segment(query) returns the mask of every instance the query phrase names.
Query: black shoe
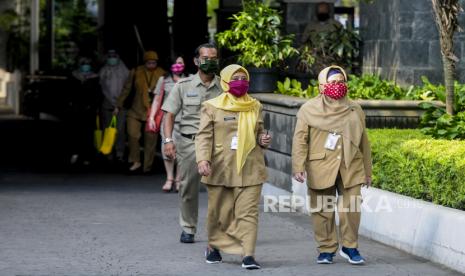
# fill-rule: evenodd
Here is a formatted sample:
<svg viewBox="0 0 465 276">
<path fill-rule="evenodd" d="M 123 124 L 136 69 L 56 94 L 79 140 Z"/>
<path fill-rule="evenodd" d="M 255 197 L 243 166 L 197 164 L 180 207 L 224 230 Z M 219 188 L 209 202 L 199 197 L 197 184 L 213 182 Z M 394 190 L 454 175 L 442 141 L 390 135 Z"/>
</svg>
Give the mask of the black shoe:
<svg viewBox="0 0 465 276">
<path fill-rule="evenodd" d="M 256 269 L 260 269 L 261 267 L 255 260 L 253 256 L 246 256 L 245 258 L 244 256 L 242 263 L 242 267 L 247 269 L 250 270 Z"/>
<path fill-rule="evenodd" d="M 182 243 L 194 243 L 194 236 L 193 234 L 189 234 L 183 231 L 181 234 L 180 241 Z"/>
<path fill-rule="evenodd" d="M 210 264 L 214 264 L 221 263 L 222 261 L 222 257 L 218 249 L 212 248 L 214 249 L 207 248 L 205 252 L 206 259 L 206 263 Z"/>
</svg>

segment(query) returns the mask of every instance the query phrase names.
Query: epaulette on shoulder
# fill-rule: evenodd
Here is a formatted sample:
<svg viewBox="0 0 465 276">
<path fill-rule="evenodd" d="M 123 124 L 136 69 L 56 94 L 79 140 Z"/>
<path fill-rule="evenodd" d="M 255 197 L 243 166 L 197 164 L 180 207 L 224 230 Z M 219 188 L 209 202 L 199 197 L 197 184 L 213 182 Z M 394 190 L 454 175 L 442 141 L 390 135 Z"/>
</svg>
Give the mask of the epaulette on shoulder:
<svg viewBox="0 0 465 276">
<path fill-rule="evenodd" d="M 183 78 L 178 81 L 178 83 L 183 83 L 192 81 L 193 77 L 192 79 L 192 76 L 188 76 L 190 77 Z"/>
</svg>

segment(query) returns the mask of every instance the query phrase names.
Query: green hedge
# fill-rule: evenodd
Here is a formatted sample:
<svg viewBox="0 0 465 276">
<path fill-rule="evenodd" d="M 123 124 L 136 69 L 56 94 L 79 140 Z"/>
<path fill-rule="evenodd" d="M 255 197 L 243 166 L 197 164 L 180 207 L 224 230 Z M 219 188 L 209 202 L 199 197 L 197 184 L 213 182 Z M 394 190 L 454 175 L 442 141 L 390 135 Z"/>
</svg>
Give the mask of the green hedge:
<svg viewBox="0 0 465 276">
<path fill-rule="evenodd" d="M 455 141 L 434 139 L 424 135 L 418 130 L 375 129 L 369 130 L 369 134 L 373 155 L 373 186 L 381 189 L 428 201 L 445 206 L 465 210 L 465 141 Z"/>
</svg>

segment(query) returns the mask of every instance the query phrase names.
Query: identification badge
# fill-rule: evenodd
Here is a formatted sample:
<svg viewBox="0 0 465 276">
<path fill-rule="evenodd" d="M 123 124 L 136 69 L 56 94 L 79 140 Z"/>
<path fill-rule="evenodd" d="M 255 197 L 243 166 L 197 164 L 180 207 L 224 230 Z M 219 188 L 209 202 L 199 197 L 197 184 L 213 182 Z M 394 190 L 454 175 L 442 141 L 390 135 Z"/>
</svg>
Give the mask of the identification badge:
<svg viewBox="0 0 465 276">
<path fill-rule="evenodd" d="M 337 145 L 338 140 L 340 139 L 341 135 L 339 135 L 335 133 L 329 133 L 329 134 L 325 143 L 325 148 L 331 150 L 335 150 Z"/>
<path fill-rule="evenodd" d="M 231 145 L 231 149 L 233 150 L 237 150 L 238 148 L 238 139 L 237 135 L 236 135 L 232 137 Z"/>
</svg>

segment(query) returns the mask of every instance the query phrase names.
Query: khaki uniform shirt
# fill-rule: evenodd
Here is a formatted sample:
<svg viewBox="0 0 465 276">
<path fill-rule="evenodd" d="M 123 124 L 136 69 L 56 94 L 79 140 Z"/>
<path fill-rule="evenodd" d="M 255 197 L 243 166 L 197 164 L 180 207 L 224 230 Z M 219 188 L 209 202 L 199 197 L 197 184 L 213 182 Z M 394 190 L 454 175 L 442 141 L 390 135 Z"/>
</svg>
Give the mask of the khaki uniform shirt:
<svg viewBox="0 0 465 276">
<path fill-rule="evenodd" d="M 267 179 L 267 175 L 264 158 L 264 152 L 258 143 L 258 136 L 263 133 L 263 122 L 261 114 L 261 107 L 255 130 L 257 144 L 254 149 L 250 152 L 240 174 L 237 173 L 236 156 L 236 150 L 231 149 L 231 143 L 238 130 L 238 124 L 239 112 L 226 111 L 221 109 L 216 108 L 209 104 L 205 103 L 202 106 L 201 118 L 199 131 L 196 137 L 196 158 L 197 162 L 204 161 L 210 161 L 212 172 L 210 176 L 202 178 L 201 182 L 206 184 L 230 187 L 238 187 L 251 186 L 264 183 Z"/>
<path fill-rule="evenodd" d="M 194 75 L 180 80 L 175 85 L 164 102 L 162 108 L 166 112 L 172 113 L 176 116 L 180 112 L 180 120 L 179 125 L 181 134 L 193 135 L 197 134 L 198 128 L 199 128 L 201 104 L 205 101 L 213 98 L 221 94 L 222 90 L 220 84 L 220 80 L 218 76 L 214 78 L 208 87 L 203 84 L 198 73 Z"/>
<path fill-rule="evenodd" d="M 309 42 L 309 39 L 312 40 L 315 38 L 313 37 L 316 33 L 323 32 L 329 32 L 333 31 L 338 27 L 342 27 L 341 23 L 333 19 L 328 19 L 327 21 L 323 22 L 315 21 L 317 22 L 310 22 L 306 27 L 303 34 L 301 39 L 301 43 L 305 44 L 305 43 Z"/>
<path fill-rule="evenodd" d="M 145 76 L 147 70 L 146 70 L 144 65 L 138 67 L 134 70 L 132 70 L 124 86 L 123 91 L 118 99 L 117 104 L 118 108 L 122 108 L 126 99 L 131 92 L 133 83 L 135 84 L 135 89 L 136 89 L 132 104 L 127 114 L 128 117 L 135 118 L 142 121 L 145 121 L 147 117 L 147 111 L 150 106 L 151 102 L 148 102 L 149 106 L 145 106 L 148 104 L 144 100 L 147 96 L 148 100 L 154 96 L 153 92 L 157 83 L 159 78 L 165 74 L 165 72 L 162 68 L 158 67 L 152 72 L 147 72 L 149 75 L 146 80 Z M 153 95 L 143 95 L 151 93 Z"/>
<path fill-rule="evenodd" d="M 307 183 L 310 188 L 315 189 L 324 189 L 334 186 L 338 174 L 340 172 L 343 184 L 346 188 L 362 184 L 366 182 L 366 176 L 371 176 L 372 170 L 371 150 L 365 127 L 365 115 L 358 104 L 356 110 L 363 119 L 362 123 L 364 128 L 358 151 L 348 169 L 345 165 L 343 150 L 343 141 L 342 136 L 338 141 L 335 150 L 329 150 L 324 147 L 329 132 L 313 128 L 306 124 L 303 120 L 297 119 L 297 122 L 293 138 L 292 159 L 293 173 L 303 172 L 307 172 Z"/>
</svg>

